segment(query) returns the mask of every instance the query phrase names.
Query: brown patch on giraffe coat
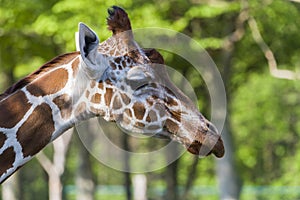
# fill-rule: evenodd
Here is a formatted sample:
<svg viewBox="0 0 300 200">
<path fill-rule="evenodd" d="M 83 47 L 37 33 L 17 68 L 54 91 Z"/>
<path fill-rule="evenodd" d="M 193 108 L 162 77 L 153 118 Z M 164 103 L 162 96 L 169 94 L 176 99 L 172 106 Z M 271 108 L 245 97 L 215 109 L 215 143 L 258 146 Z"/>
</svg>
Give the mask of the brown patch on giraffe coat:
<svg viewBox="0 0 300 200">
<path fill-rule="evenodd" d="M 111 61 L 110 62 L 110 67 L 114 70 L 117 68 L 115 63 Z"/>
<path fill-rule="evenodd" d="M 75 78 L 77 74 L 79 66 L 79 62 L 80 62 L 79 58 L 77 58 L 72 62 L 72 66 L 73 76 Z"/>
<path fill-rule="evenodd" d="M 126 61 L 124 59 L 121 63 L 121 64 L 124 68 L 126 65 Z"/>
<path fill-rule="evenodd" d="M 122 100 L 125 105 L 128 105 L 131 101 L 131 99 L 124 93 L 120 93 Z"/>
<path fill-rule="evenodd" d="M 154 105 L 154 109 L 158 111 L 159 117 L 163 117 L 166 113 L 166 109 L 164 105 L 162 104 L 157 103 L 157 104 Z"/>
<path fill-rule="evenodd" d="M 151 98 L 152 99 L 148 98 L 146 100 L 149 106 L 152 106 L 154 103 L 153 99 Z"/>
<path fill-rule="evenodd" d="M 33 112 L 29 117 L 19 129 L 17 133 L 17 139 L 21 145 L 23 150 L 23 153 L 24 157 L 38 153 L 41 149 L 47 145 L 50 141 L 52 134 L 55 130 L 53 118 L 52 114 L 52 110 L 48 104 L 44 103 L 35 108 Z"/>
<path fill-rule="evenodd" d="M 33 82 L 29 85 L 28 84 L 27 89 L 32 95 L 37 96 L 45 96 L 45 95 L 57 93 L 59 91 L 65 86 L 68 80 L 68 72 L 64 69 L 57 69 L 46 74 L 40 78 Z"/>
<path fill-rule="evenodd" d="M 179 128 L 178 124 L 177 124 L 171 120 L 169 119 L 167 119 L 165 123 L 165 126 L 170 133 L 172 133 L 176 134 L 178 132 Z"/>
<path fill-rule="evenodd" d="M 4 96 L 6 96 L 9 94 L 11 94 L 29 84 L 40 76 L 59 66 L 69 63 L 72 60 L 77 56 L 80 55 L 80 52 L 71 52 L 73 53 L 69 53 L 58 56 L 53 59 L 45 64 L 37 70 L 19 81 L 13 85 L 4 92 Z"/>
<path fill-rule="evenodd" d="M 144 128 L 145 126 L 145 124 L 140 122 L 136 122 L 135 125 L 136 127 L 140 128 Z"/>
<path fill-rule="evenodd" d="M 53 101 L 58 107 L 60 109 L 61 115 L 63 119 L 67 119 L 71 116 L 72 110 L 71 111 L 72 107 L 71 109 L 72 100 L 70 96 L 66 94 L 62 94 L 64 95 L 61 95 L 55 98 Z"/>
<path fill-rule="evenodd" d="M 113 103 L 112 108 L 116 110 L 117 110 L 123 107 L 123 105 L 119 96 L 117 95 L 116 95 L 113 101 Z"/>
<path fill-rule="evenodd" d="M 127 107 L 124 111 L 124 113 L 126 113 L 131 119 L 132 117 L 132 113 L 130 109 L 128 108 Z"/>
<path fill-rule="evenodd" d="M 111 55 L 115 55 L 115 51 L 117 51 L 115 49 L 111 49 L 108 54 Z"/>
<path fill-rule="evenodd" d="M 119 63 L 118 68 L 119 70 L 123 70 L 123 65 L 122 67 Z"/>
<path fill-rule="evenodd" d="M 99 116 L 101 116 L 105 115 L 105 112 L 103 110 L 95 108 L 96 107 L 91 106 L 90 109 L 91 112 Z"/>
<path fill-rule="evenodd" d="M 0 102 L 0 113 L 2 113 L 0 116 L 0 127 L 7 128 L 11 128 L 15 126 L 24 116 L 29 109 L 30 109 L 31 105 L 28 101 L 27 97 L 25 95 L 22 91 L 18 91 L 10 96 L 10 97 Z"/>
<path fill-rule="evenodd" d="M 3 152 L 0 156 L 0 161 L 1 165 L 0 170 L 0 175 L 4 174 L 7 170 L 13 167 L 13 165 L 15 158 L 16 155 L 14 151 L 13 147 L 10 147 L 3 151 Z"/>
<path fill-rule="evenodd" d="M 178 105 L 177 101 L 173 98 L 169 97 L 167 97 L 166 96 L 165 101 L 169 106 L 177 106 Z"/>
<path fill-rule="evenodd" d="M 6 139 L 7 139 L 6 135 L 2 132 L 0 132 L 0 149 L 4 144 Z"/>
<path fill-rule="evenodd" d="M 77 107 L 75 110 L 75 116 L 79 116 L 80 115 L 84 112 L 85 112 L 86 108 L 86 103 L 85 102 L 81 102 Z"/>
<path fill-rule="evenodd" d="M 101 101 L 101 94 L 97 93 L 95 94 L 91 97 L 91 102 L 94 103 L 99 104 Z"/>
<path fill-rule="evenodd" d="M 103 90 L 103 83 L 101 82 L 98 84 L 98 88 L 102 90 Z"/>
<path fill-rule="evenodd" d="M 180 111 L 170 110 L 170 111 L 172 118 L 179 122 L 181 122 L 181 112 Z"/>
<path fill-rule="evenodd" d="M 150 110 L 146 118 L 146 121 L 150 123 L 150 122 L 154 122 L 158 120 L 156 112 L 152 110 Z"/>
<path fill-rule="evenodd" d="M 122 58 L 120 57 L 116 57 L 114 60 L 114 62 L 118 64 L 119 65 L 122 60 Z"/>
<path fill-rule="evenodd" d="M 96 81 L 91 81 L 90 86 L 92 88 L 94 88 L 96 84 Z"/>
<path fill-rule="evenodd" d="M 105 103 L 108 107 L 110 104 L 113 92 L 112 88 L 106 88 L 106 91 L 104 95 Z"/>
<path fill-rule="evenodd" d="M 137 103 L 134 103 L 133 108 L 134 114 L 137 119 L 142 120 L 145 114 L 146 108 L 145 110 L 145 106 L 141 103 L 139 102 L 135 102 Z"/>
</svg>

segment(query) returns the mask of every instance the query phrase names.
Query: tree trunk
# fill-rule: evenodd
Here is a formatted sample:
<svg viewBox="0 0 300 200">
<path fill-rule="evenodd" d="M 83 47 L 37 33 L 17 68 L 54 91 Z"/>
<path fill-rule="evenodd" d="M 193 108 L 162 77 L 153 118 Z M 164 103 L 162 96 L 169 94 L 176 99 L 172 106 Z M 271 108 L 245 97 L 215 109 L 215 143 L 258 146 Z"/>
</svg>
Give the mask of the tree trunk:
<svg viewBox="0 0 300 200">
<path fill-rule="evenodd" d="M 66 159 L 66 155 L 70 142 L 73 130 L 74 129 L 70 129 L 61 136 L 56 139 L 53 143 L 53 161 L 46 156 L 43 152 L 38 153 L 36 157 L 39 162 L 48 175 L 49 191 L 49 199 L 52 200 L 61 200 L 62 198 L 62 184 L 60 178 L 64 171 L 65 163 Z"/>
<path fill-rule="evenodd" d="M 2 200 L 19 200 L 20 195 L 19 186 L 19 179 L 18 172 L 17 172 L 7 179 L 2 185 Z"/>
<path fill-rule="evenodd" d="M 136 174 L 138 175 L 133 175 L 133 182 L 134 196 L 134 200 L 147 200 L 147 179 L 145 175 L 143 174 Z"/>
<path fill-rule="evenodd" d="M 245 32 L 244 25 L 248 18 L 248 13 L 247 4 L 245 4 L 245 1 L 242 1 L 242 9 L 238 16 L 233 18 L 229 26 L 225 27 L 228 33 L 234 29 L 234 30 L 227 38 L 224 44 L 222 55 L 222 65 L 224 66 L 222 75 L 226 90 L 227 100 L 227 117 L 225 121 L 224 127 L 222 131 L 222 137 L 224 144 L 225 150 L 225 154 L 223 158 L 217 160 L 216 167 L 219 185 L 220 193 L 220 199 L 239 199 L 242 181 L 241 180 L 238 173 L 234 157 L 234 145 L 232 133 L 230 123 L 230 112 L 231 96 L 230 81 L 232 73 L 231 71 L 232 67 L 232 58 L 234 53 L 235 47 L 236 42 L 240 41 L 243 37 Z"/>
<path fill-rule="evenodd" d="M 124 164 L 125 168 L 124 177 L 124 185 L 126 193 L 126 198 L 127 200 L 131 200 L 132 198 L 131 186 L 130 169 L 130 165 L 129 158 L 130 160 L 129 154 L 125 154 L 124 157 Z M 122 137 L 123 149 L 126 151 L 130 151 L 130 149 L 128 139 L 128 135 L 126 133 L 122 133 Z"/>
<path fill-rule="evenodd" d="M 49 176 L 48 182 L 49 186 L 49 200 L 62 200 L 62 185 L 59 174 L 53 171 L 53 172 L 48 174 Z"/>
<path fill-rule="evenodd" d="M 78 156 L 79 164 L 76 175 L 76 184 L 77 194 L 76 199 L 79 200 L 83 200 L 81 199 L 88 200 L 92 200 L 94 199 L 95 185 L 93 177 L 91 164 L 90 159 L 90 155 L 86 148 L 84 146 L 79 140 L 80 140 L 77 133 L 76 136 L 78 140 L 77 145 L 77 146 L 79 150 Z M 90 123 L 88 121 L 84 123 L 83 122 L 83 126 L 86 126 L 86 130 L 88 130 L 92 127 L 90 127 Z"/>
<path fill-rule="evenodd" d="M 179 160 L 177 159 L 166 167 L 165 178 L 167 185 L 167 189 L 165 199 L 172 200 L 178 200 L 178 192 L 177 185 L 178 187 L 177 178 L 178 166 Z M 173 153 L 178 151 L 177 147 L 178 146 L 174 145 L 172 146 L 172 150 L 168 151 L 167 154 L 167 159 L 173 157 L 172 155 L 168 155 L 169 154 L 173 154 Z"/>
<path fill-rule="evenodd" d="M 224 127 L 222 134 L 222 136 L 226 152 L 223 158 L 217 160 L 217 167 L 216 167 L 219 185 L 220 195 L 220 199 L 224 200 L 228 199 L 232 200 L 239 199 L 241 187 L 241 183 L 238 172 L 235 165 L 234 154 L 234 150 L 232 142 L 233 141 L 231 133 L 229 128 L 228 122 L 229 124 L 228 120 L 225 121 L 227 121 Z"/>
<path fill-rule="evenodd" d="M 197 178 L 197 166 L 199 162 L 199 160 L 200 160 L 198 156 L 194 156 L 192 165 L 189 173 L 187 179 L 184 190 L 182 197 L 182 199 L 187 200 L 189 199 L 189 194 L 194 182 Z"/>
<path fill-rule="evenodd" d="M 233 200 L 235 199 L 239 199 L 240 191 L 241 187 L 241 183 L 238 172 L 235 165 L 234 154 L 234 147 L 232 134 L 230 126 L 230 109 L 227 109 L 227 116 L 222 132 L 222 138 L 224 143 L 225 153 L 224 157 L 220 159 L 217 159 L 216 167 L 219 185 L 220 193 L 220 199 L 229 199 Z M 224 69 L 223 74 L 223 78 L 226 90 L 227 100 L 227 108 L 230 107 L 231 91 L 229 87 L 230 83 L 231 71 L 231 66 L 232 56 L 234 51 L 234 47 L 235 41 L 229 41 L 228 46 L 223 49 L 223 62 Z"/>
</svg>

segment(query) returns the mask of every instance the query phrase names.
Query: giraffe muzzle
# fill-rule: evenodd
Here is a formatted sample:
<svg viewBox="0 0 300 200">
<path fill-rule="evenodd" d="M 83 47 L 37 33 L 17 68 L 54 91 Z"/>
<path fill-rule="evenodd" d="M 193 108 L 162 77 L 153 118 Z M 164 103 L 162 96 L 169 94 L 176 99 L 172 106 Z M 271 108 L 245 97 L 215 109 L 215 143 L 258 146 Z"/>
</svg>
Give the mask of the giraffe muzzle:
<svg viewBox="0 0 300 200">
<path fill-rule="evenodd" d="M 200 156 L 206 156 L 212 154 L 213 154 L 217 157 L 220 158 L 224 156 L 225 150 L 224 152 L 224 147 L 222 139 L 219 137 L 214 146 L 212 148 L 212 145 L 202 144 L 201 142 L 194 140 L 191 144 L 187 146 L 187 150 L 191 153 Z"/>
<path fill-rule="evenodd" d="M 196 136 L 195 136 L 193 141 L 186 145 L 187 150 L 191 153 L 202 157 L 203 156 L 207 156 L 211 154 L 213 154 L 217 157 L 219 158 L 223 157 L 225 153 L 224 146 L 223 142 L 219 133 L 217 129 L 212 123 L 205 119 L 205 128 L 202 129 L 198 131 Z"/>
</svg>

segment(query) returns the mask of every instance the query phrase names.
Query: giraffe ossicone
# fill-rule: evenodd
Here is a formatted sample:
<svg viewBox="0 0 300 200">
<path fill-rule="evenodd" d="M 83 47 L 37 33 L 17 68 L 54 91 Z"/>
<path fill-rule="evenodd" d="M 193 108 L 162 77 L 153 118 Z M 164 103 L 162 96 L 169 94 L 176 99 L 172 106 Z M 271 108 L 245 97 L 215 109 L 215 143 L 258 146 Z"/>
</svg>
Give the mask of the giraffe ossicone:
<svg viewBox="0 0 300 200">
<path fill-rule="evenodd" d="M 165 69 L 163 57 L 154 49 L 143 49 L 135 42 L 127 12 L 120 8 L 115 6 L 108 10 L 109 16 L 107 20 L 108 28 L 113 32 L 112 36 L 100 44 L 97 34 L 84 24 L 80 22 L 77 46 L 79 51 L 58 56 L 13 85 L 0 95 L 0 184 L 29 160 L 49 143 L 80 121 L 99 116 L 109 121 L 114 121 L 126 130 L 134 131 L 142 134 L 153 133 L 157 136 L 167 137 L 183 144 L 189 152 L 198 155 L 204 153 L 208 155 L 212 153 L 221 158 L 224 154 L 224 147 L 220 136 L 214 125 L 207 120 L 198 110 L 191 100 L 171 82 Z"/>
</svg>

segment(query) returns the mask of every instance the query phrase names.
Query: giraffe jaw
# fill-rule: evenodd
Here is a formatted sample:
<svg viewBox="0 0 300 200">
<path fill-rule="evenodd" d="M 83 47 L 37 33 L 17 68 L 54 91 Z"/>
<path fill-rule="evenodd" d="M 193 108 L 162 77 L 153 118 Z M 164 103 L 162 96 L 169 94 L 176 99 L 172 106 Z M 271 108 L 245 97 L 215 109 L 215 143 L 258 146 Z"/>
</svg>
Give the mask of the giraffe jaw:
<svg viewBox="0 0 300 200">
<path fill-rule="evenodd" d="M 213 154 L 218 158 L 219 158 L 223 157 L 225 152 L 224 147 L 224 145 L 220 135 L 217 129 L 212 123 L 205 119 L 205 127 L 202 129 L 197 131 L 196 136 L 193 137 L 191 143 L 190 141 L 186 147 L 189 152 L 196 155 L 202 156 L 206 156 L 212 154 Z"/>
</svg>

